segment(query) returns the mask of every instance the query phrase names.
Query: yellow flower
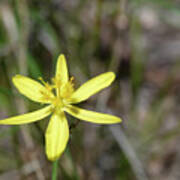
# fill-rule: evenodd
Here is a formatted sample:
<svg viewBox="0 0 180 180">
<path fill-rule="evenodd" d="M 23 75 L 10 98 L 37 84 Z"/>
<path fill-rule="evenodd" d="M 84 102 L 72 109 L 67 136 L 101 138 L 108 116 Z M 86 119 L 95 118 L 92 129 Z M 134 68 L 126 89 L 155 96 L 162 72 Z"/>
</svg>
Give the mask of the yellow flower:
<svg viewBox="0 0 180 180">
<path fill-rule="evenodd" d="M 59 158 L 65 149 L 69 138 L 69 129 L 67 120 L 64 111 L 75 117 L 82 120 L 95 123 L 106 124 L 112 124 L 121 122 L 121 119 L 115 116 L 101 113 L 94 112 L 87 110 L 82 109 L 77 107 L 71 104 L 76 104 L 84 101 L 94 94 L 107 87 L 112 83 L 115 78 L 115 73 L 111 72 L 104 73 L 88 81 L 81 86 L 76 90 L 74 90 L 73 82 L 73 78 L 69 78 L 67 66 L 66 61 L 64 55 L 60 55 L 57 62 L 56 71 L 55 77 L 52 80 L 51 84 L 44 82 L 41 77 L 40 79 L 44 85 L 36 81 L 27 77 L 21 75 L 17 75 L 13 78 L 13 82 L 16 87 L 20 93 L 24 95 L 33 101 L 38 102 L 43 104 L 47 104 L 47 106 L 39 110 L 21 115 L 9 118 L 2 120 L 0 120 L 0 124 L 8 125 L 12 125 L 25 124 L 37 121 L 42 119 L 52 114 L 50 121 L 47 128 L 45 136 L 46 142 L 46 154 L 49 160 L 53 161 Z"/>
</svg>

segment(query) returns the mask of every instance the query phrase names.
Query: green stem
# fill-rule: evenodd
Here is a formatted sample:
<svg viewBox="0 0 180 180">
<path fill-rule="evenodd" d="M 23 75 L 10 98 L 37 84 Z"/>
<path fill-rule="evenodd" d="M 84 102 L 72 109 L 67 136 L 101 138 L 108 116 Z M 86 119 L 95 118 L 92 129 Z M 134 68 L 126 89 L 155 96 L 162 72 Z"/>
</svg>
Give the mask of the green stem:
<svg viewBox="0 0 180 180">
<path fill-rule="evenodd" d="M 57 169 L 58 171 L 58 160 L 57 160 L 53 162 L 52 167 L 53 165 L 52 170 L 52 180 L 57 180 L 58 173 Z"/>
</svg>

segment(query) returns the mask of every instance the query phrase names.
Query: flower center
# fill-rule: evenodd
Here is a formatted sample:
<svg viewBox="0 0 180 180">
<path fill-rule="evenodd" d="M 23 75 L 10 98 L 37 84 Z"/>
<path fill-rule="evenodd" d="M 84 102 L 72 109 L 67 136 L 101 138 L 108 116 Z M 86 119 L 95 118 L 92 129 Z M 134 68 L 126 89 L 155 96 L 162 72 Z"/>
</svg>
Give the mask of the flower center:
<svg viewBox="0 0 180 180">
<path fill-rule="evenodd" d="M 41 93 L 44 95 L 43 96 L 43 99 L 47 100 L 49 102 L 54 105 L 54 107 L 62 108 L 64 105 L 69 104 L 68 101 L 72 94 L 73 94 L 74 90 L 74 85 L 73 83 L 74 77 L 71 77 L 69 81 L 66 83 L 61 83 L 61 81 L 57 78 L 52 78 L 51 84 L 47 82 L 46 82 L 41 78 L 39 78 L 41 82 L 42 82 L 46 89 L 46 91 Z"/>
</svg>

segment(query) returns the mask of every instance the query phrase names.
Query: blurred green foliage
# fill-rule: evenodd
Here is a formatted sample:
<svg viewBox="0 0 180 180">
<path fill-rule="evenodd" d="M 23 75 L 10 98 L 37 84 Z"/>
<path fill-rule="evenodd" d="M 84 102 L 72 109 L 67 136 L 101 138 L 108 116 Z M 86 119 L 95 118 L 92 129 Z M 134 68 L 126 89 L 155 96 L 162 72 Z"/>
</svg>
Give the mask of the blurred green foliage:
<svg viewBox="0 0 180 180">
<path fill-rule="evenodd" d="M 179 18 L 179 2 L 170 0 L 153 0 L 149 1 L 141 0 L 130 1 L 124 0 L 93 0 L 71 0 L 67 1 L 49 0 L 40 1 L 34 0 L 1 0 L 0 6 L 0 118 L 39 108 L 36 104 L 18 95 L 11 82 L 12 76 L 18 73 L 29 76 L 35 79 L 44 75 L 47 81 L 54 71 L 57 57 L 60 53 L 64 53 L 67 57 L 71 75 L 75 76 L 75 81 L 78 85 L 91 77 L 109 70 L 115 71 L 117 75 L 116 81 L 112 88 L 82 104 L 88 108 L 111 112 L 123 117 L 124 122 L 122 123 L 123 131 L 141 163 L 149 179 L 162 179 L 166 176 L 170 179 L 175 176 L 173 172 L 177 167 L 174 157 L 179 155 L 177 144 L 180 131 L 178 118 L 179 114 L 179 64 L 180 54 L 178 49 L 180 45 L 178 43 L 180 26 L 175 20 Z M 127 180 L 138 179 L 138 175 L 134 172 L 133 165 L 129 160 L 127 152 L 122 148 L 123 144 L 118 145 L 115 139 L 105 126 L 101 127 L 88 124 L 88 128 L 84 123 L 80 123 L 72 132 L 68 150 L 64 154 L 60 161 L 59 175 L 61 179 L 94 179 L 114 179 Z M 18 174 L 28 179 L 50 179 L 50 165 L 45 158 L 44 151 L 44 133 L 49 119 L 32 124 L 26 128 L 26 135 L 20 127 L 1 127 L 0 136 L 0 171 L 2 176 L 9 173 L 10 180 L 12 170 L 16 169 Z M 40 171 L 36 166 L 28 171 L 24 169 L 34 160 L 40 161 Z M 74 123 L 76 119 L 69 119 L 70 123 Z M 165 165 L 171 162 L 169 170 Z M 34 144 L 33 148 L 29 148 L 30 143 Z M 27 143 L 27 135 L 31 136 Z M 155 171 L 153 166 L 158 167 Z"/>
</svg>

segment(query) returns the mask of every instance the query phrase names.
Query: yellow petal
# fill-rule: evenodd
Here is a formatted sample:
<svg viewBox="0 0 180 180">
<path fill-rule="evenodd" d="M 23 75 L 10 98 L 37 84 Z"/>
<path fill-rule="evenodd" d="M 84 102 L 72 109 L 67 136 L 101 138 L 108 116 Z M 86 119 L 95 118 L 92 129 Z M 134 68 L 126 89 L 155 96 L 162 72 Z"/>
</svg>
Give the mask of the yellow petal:
<svg viewBox="0 0 180 180">
<path fill-rule="evenodd" d="M 14 125 L 25 124 L 34 122 L 42 119 L 48 116 L 49 115 L 50 115 L 52 107 L 50 106 L 48 106 L 46 107 L 36 111 L 24 114 L 9 118 L 1 120 L 0 119 L 0 124 L 7 125 Z"/>
<path fill-rule="evenodd" d="M 13 82 L 15 86 L 19 91 L 22 94 L 32 100 L 36 102 L 45 103 L 49 103 L 48 97 L 53 97 L 53 94 L 49 91 L 42 85 L 38 82 L 30 78 L 20 75 L 15 75 L 17 76 L 13 77 Z"/>
<path fill-rule="evenodd" d="M 64 84 L 65 83 L 67 83 L 69 79 L 68 74 L 68 72 L 66 60 L 64 55 L 62 53 L 58 58 L 56 69 L 56 79 L 60 80 L 60 82 Z"/>
<path fill-rule="evenodd" d="M 100 113 L 87 110 L 86 110 L 73 106 L 70 105 L 65 108 L 65 110 L 66 112 L 79 119 L 82 120 L 94 123 L 103 124 L 109 124 L 120 123 L 121 121 L 121 119 L 115 116 L 107 114 Z"/>
<path fill-rule="evenodd" d="M 64 151 L 66 147 L 69 137 L 69 130 L 68 123 L 65 116 L 63 112 L 61 113 L 63 114 L 53 114 L 50 120 L 46 133 L 46 153 L 49 160 L 54 161 L 58 159 Z"/>
<path fill-rule="evenodd" d="M 91 96 L 95 94 L 101 90 L 107 87 L 113 82 L 115 78 L 115 74 L 112 72 L 107 72 L 93 78 L 85 83 L 76 90 L 72 95 L 70 99 L 71 103 L 78 103 L 83 101 L 87 99 Z"/>
</svg>

